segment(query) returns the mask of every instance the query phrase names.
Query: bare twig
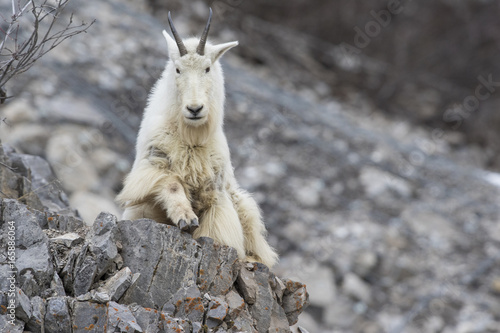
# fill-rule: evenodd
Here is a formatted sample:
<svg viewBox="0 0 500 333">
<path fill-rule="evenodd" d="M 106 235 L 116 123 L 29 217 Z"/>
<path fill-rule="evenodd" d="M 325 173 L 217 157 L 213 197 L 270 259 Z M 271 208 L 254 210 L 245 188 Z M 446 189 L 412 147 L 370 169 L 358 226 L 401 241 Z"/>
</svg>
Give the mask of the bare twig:
<svg viewBox="0 0 500 333">
<path fill-rule="evenodd" d="M 0 166 L 2 166 L 12 171 L 16 171 L 15 168 L 13 168 L 8 165 L 1 162 L 0 161 Z"/>
<path fill-rule="evenodd" d="M 21 0 L 17 0 L 17 8 L 16 5 L 16 0 L 12 0 L 12 16 L 8 18 L 0 16 L 1 19 L 8 24 L 8 29 L 0 29 L 0 104 L 6 100 L 7 96 L 4 87 L 7 82 L 15 76 L 27 71 L 40 58 L 66 40 L 74 36 L 87 31 L 94 21 L 89 24 L 83 22 L 79 25 L 73 25 L 73 15 L 71 14 L 67 24 L 58 31 L 54 32 L 56 23 L 70 0 L 58 0 L 55 6 L 48 4 L 48 0 L 29 0 L 21 7 Z M 20 40 L 21 36 L 26 36 L 24 40 Z"/>
<path fill-rule="evenodd" d="M 60 181 L 57 179 L 54 180 L 44 185 L 32 190 L 29 192 L 17 198 L 17 200 L 21 200 L 33 194 L 36 194 L 37 192 L 42 190 L 55 184 L 58 184 L 60 188 Z"/>
</svg>

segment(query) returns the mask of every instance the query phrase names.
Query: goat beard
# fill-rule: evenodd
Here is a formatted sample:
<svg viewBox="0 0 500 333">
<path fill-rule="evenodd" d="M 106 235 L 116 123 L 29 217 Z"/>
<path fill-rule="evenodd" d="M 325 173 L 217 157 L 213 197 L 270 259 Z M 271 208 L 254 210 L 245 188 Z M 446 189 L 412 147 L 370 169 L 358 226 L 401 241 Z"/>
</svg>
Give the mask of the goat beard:
<svg viewBox="0 0 500 333">
<path fill-rule="evenodd" d="M 209 113 L 206 120 L 202 124 L 198 125 L 193 124 L 188 122 L 184 119 L 179 121 L 178 132 L 182 140 L 186 142 L 189 145 L 202 145 L 206 143 L 217 127 L 217 123 L 216 125 L 212 116 L 211 118 Z"/>
</svg>

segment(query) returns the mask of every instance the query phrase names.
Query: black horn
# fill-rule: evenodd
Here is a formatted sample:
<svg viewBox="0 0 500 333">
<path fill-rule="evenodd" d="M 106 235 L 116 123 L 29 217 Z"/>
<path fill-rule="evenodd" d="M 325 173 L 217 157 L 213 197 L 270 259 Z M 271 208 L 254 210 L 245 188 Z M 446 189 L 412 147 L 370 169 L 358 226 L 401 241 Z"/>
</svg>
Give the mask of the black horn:
<svg viewBox="0 0 500 333">
<path fill-rule="evenodd" d="M 187 50 L 182 40 L 178 34 L 172 21 L 170 11 L 168 13 L 168 21 L 173 35 L 177 44 L 180 54 L 181 57 L 187 54 Z"/>
<path fill-rule="evenodd" d="M 208 34 L 210 27 L 211 20 L 212 16 L 212 10 L 213 9 L 209 8 L 209 17 L 206 26 L 200 39 L 200 41 L 196 51 L 199 55 L 204 55 L 205 46 Z"/>
</svg>

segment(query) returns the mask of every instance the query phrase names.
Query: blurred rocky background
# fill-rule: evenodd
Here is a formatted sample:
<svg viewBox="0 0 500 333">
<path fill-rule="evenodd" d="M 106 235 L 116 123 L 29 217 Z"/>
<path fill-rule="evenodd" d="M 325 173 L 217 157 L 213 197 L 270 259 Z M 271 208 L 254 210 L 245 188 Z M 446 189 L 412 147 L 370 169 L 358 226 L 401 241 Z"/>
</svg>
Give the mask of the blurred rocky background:
<svg viewBox="0 0 500 333">
<path fill-rule="evenodd" d="M 161 31 L 167 27 L 166 14 L 169 9 L 182 36 L 200 35 L 210 6 L 215 10 L 210 37 L 219 42 L 238 40 L 241 44 L 223 58 L 227 93 L 225 128 L 238 181 L 255 195 L 263 211 L 270 235 L 269 240 L 281 253 L 281 261 L 274 273 L 307 283 L 311 304 L 298 322 L 310 332 L 444 332 L 499 332 L 500 323 L 500 218 L 499 100 L 500 3 L 486 0 L 439 1 L 297 1 L 278 2 L 233 0 L 217 1 L 70 1 L 65 18 L 73 11 L 75 21 L 97 21 L 88 31 L 67 41 L 42 58 L 32 69 L 10 81 L 6 87 L 10 99 L 0 107 L 0 138 L 21 152 L 43 156 L 50 162 L 71 203 L 89 225 L 102 210 L 120 214 L 113 200 L 133 160 L 135 138 L 148 92 L 166 64 L 166 47 Z M 1 13 L 9 13 L 10 3 L 0 3 Z"/>
</svg>

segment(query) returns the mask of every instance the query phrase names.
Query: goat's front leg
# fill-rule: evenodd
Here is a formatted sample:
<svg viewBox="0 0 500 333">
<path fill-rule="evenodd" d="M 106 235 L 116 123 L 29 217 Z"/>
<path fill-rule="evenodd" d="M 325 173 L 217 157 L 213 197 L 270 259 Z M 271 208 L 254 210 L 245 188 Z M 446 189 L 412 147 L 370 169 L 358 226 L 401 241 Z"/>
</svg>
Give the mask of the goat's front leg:
<svg viewBox="0 0 500 333">
<path fill-rule="evenodd" d="M 161 203 L 163 209 L 166 210 L 167 217 L 182 230 L 192 233 L 199 227 L 199 222 L 198 218 L 193 211 L 191 204 L 188 199 L 181 183 L 177 180 L 173 180 L 171 179 L 162 187 L 158 194 L 157 200 Z"/>
</svg>

